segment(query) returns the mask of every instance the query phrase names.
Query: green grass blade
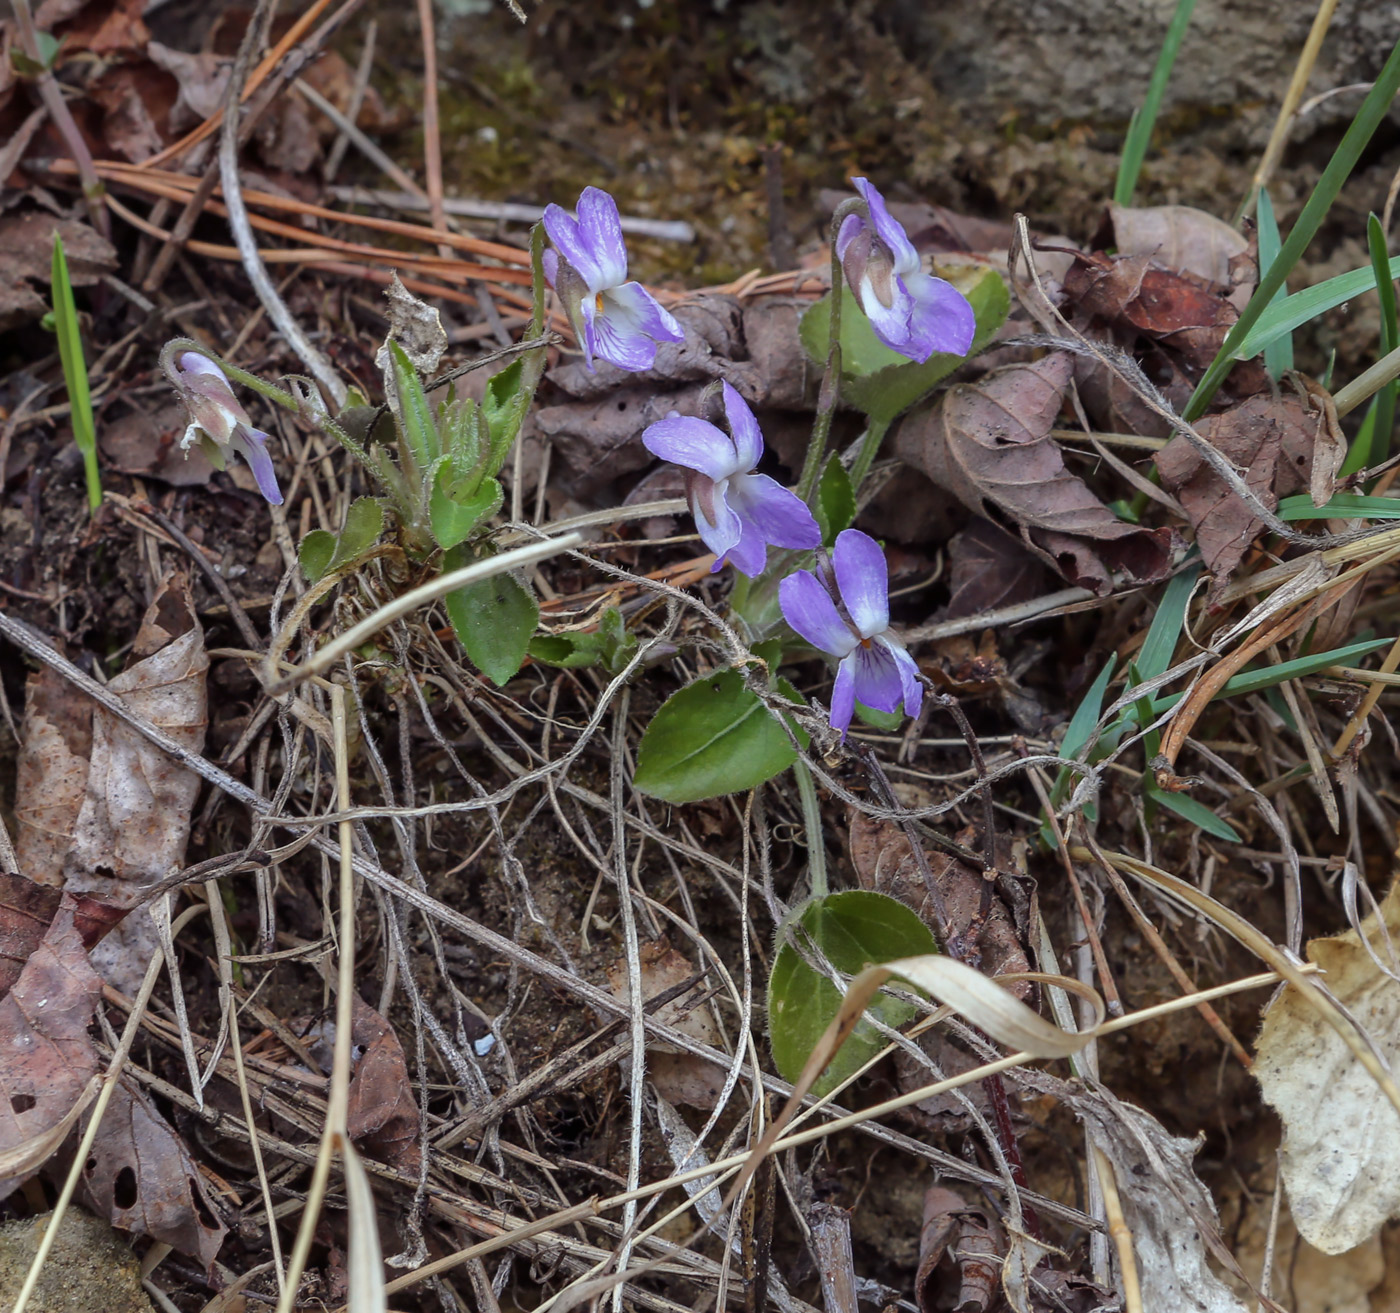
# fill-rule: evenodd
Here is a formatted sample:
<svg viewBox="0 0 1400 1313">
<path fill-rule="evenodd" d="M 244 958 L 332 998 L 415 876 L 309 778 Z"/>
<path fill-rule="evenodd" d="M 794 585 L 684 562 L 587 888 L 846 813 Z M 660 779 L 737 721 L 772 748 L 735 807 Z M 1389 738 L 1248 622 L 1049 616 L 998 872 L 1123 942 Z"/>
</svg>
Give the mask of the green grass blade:
<svg viewBox="0 0 1400 1313">
<path fill-rule="evenodd" d="M 1174 813 L 1214 837 L 1233 842 L 1241 842 L 1241 837 L 1236 830 L 1202 803 L 1188 796 L 1149 786 L 1145 794 L 1160 806 Z"/>
<path fill-rule="evenodd" d="M 1393 643 L 1393 638 L 1381 638 L 1358 643 L 1319 654 L 1313 654 L 1277 664 L 1243 672 L 1229 680 L 1213 700 L 1264 690 L 1290 679 L 1308 676 L 1333 665 L 1348 665 L 1357 658 Z M 1155 700 L 1155 712 L 1159 715 L 1180 700 L 1185 695 L 1177 693 Z"/>
<path fill-rule="evenodd" d="M 1256 324 L 1235 350 L 1235 359 L 1246 359 L 1258 354 L 1280 337 L 1323 313 L 1373 289 L 1377 285 L 1374 266 L 1369 266 L 1341 274 L 1293 294 L 1281 297 L 1260 316 Z M 1388 271 L 1392 279 L 1400 278 L 1400 256 L 1388 261 Z"/>
<path fill-rule="evenodd" d="M 1267 189 L 1262 189 L 1257 199 L 1258 259 L 1261 273 L 1266 272 L 1277 258 L 1280 250 L 1281 240 L 1276 218 Z M 1265 367 L 1276 381 L 1286 371 L 1293 368 L 1293 347 L 1291 331 L 1283 333 L 1264 348 Z M 1270 311 L 1287 299 L 1286 285 L 1281 285 L 1270 304 Z"/>
<path fill-rule="evenodd" d="M 1321 508 L 1314 506 L 1309 495 L 1300 494 L 1283 498 L 1280 502 L 1277 513 L 1281 519 L 1290 522 L 1306 520 L 1345 519 L 1400 520 L 1400 497 L 1379 497 L 1342 493 L 1335 495 Z"/>
<path fill-rule="evenodd" d="M 1131 205 L 1141 169 L 1155 126 L 1164 94 L 1195 5 L 1195 0 L 1179 0 L 1161 47 L 1141 109 L 1134 112 L 1124 143 L 1113 195 L 1114 202 L 1124 206 Z"/>
<path fill-rule="evenodd" d="M 1214 360 L 1204 374 L 1182 413 L 1188 423 L 1201 417 L 1232 366 L 1234 359 L 1322 224 L 1336 198 L 1400 90 L 1400 43 L 1398 41 L 1315 187 L 1284 244 L 1235 325 L 1231 328 Z M 1373 279 L 1372 271 L 1366 270 L 1366 276 Z"/>
<path fill-rule="evenodd" d="M 94 511 L 102 504 L 102 492 L 97 457 L 95 426 L 77 311 L 61 238 L 55 230 L 51 274 L 54 323 L 71 410 L 71 419 L 75 442 L 83 456 L 90 509 Z"/>
<path fill-rule="evenodd" d="M 1183 629 L 1188 603 L 1201 568 L 1199 563 L 1175 576 L 1166 585 L 1147 635 L 1138 654 L 1135 664 L 1141 681 L 1151 680 L 1167 670 Z"/>
</svg>

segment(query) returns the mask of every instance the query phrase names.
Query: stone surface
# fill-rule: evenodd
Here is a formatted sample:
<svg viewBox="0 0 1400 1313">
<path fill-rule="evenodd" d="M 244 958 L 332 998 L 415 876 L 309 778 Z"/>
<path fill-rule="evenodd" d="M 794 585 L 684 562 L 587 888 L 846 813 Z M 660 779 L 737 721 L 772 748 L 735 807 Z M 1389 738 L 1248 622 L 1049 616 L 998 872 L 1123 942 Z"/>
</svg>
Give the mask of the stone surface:
<svg viewBox="0 0 1400 1313">
<path fill-rule="evenodd" d="M 28 1309 L 35 1313 L 153 1313 L 152 1304 L 140 1285 L 139 1259 L 108 1224 L 72 1206 L 64 1216 L 57 1241 L 49 1255 Z M 26 1277 L 50 1214 L 10 1222 L 0 1228 L 0 1308 L 12 1308 Z"/>
</svg>

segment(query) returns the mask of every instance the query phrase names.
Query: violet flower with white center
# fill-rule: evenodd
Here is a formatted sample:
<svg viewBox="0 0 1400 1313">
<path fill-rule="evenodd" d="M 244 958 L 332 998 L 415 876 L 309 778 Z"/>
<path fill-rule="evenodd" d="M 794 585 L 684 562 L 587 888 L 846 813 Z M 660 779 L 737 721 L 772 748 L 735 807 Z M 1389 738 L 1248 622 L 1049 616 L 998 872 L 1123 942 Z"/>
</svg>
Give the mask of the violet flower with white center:
<svg viewBox="0 0 1400 1313">
<path fill-rule="evenodd" d="M 838 661 L 830 708 L 830 724 L 845 736 L 857 701 L 880 712 L 894 712 L 902 705 L 906 716 L 918 714 L 923 694 L 916 663 L 889 625 L 888 570 L 880 545 L 863 532 L 849 528 L 838 535 L 831 556 L 840 608 L 827 585 L 812 572 L 798 569 L 780 582 L 779 601 L 785 620 L 797 634 Z"/>
<path fill-rule="evenodd" d="M 847 215 L 837 233 L 836 250 L 851 290 L 881 342 L 895 352 L 921 364 L 935 352 L 966 356 L 977 329 L 975 314 L 967 299 L 950 284 L 923 271 L 919 256 L 901 225 L 891 216 L 879 191 L 863 177 L 851 179 L 864 202 L 863 208 Z"/>
<path fill-rule="evenodd" d="M 245 410 L 235 396 L 226 376 L 216 363 L 198 352 L 184 351 L 176 357 L 172 378 L 189 412 L 191 420 L 181 441 L 181 447 L 187 451 L 203 434 L 219 450 L 212 454 L 216 464 L 223 449 L 230 448 L 241 456 L 251 469 L 261 493 L 270 504 L 281 505 L 283 500 L 272 461 L 266 449 L 267 434 L 254 428 Z"/>
<path fill-rule="evenodd" d="M 555 203 L 546 207 L 542 222 L 556 250 L 546 250 L 543 257 L 545 277 L 559 296 L 582 349 L 587 366 L 592 372 L 594 355 L 633 373 L 652 368 L 658 342 L 683 342 L 685 332 L 640 283 L 627 281 L 627 255 L 616 201 L 606 192 L 588 186 L 579 197 L 577 220 Z"/>
<path fill-rule="evenodd" d="M 686 494 L 700 536 L 717 557 L 712 571 L 718 571 L 727 562 L 752 579 L 765 569 L 767 546 L 809 550 L 819 545 L 822 533 L 806 503 L 768 476 L 753 472 L 764 450 L 758 422 L 742 397 L 728 382 L 721 382 L 721 392 L 729 433 L 706 420 L 675 414 L 648 426 L 641 439 L 651 453 L 686 469 Z"/>
</svg>

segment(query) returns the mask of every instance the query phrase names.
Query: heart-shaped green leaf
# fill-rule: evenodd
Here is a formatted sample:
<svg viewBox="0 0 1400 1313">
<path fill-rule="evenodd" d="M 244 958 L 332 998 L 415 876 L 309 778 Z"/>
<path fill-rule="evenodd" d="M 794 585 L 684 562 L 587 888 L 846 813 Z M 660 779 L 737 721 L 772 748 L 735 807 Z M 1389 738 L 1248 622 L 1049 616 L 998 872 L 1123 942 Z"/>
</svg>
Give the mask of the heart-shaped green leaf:
<svg viewBox="0 0 1400 1313">
<path fill-rule="evenodd" d="M 797 757 L 787 734 L 760 698 L 746 686 L 741 672 L 730 668 L 697 680 L 672 695 L 657 712 L 640 740 L 635 785 L 643 792 L 671 803 L 691 802 L 753 788 L 790 767 Z M 801 698 L 787 681 L 778 679 L 773 686 L 786 699 L 800 704 Z M 806 748 L 808 737 L 793 724 L 799 742 Z"/>
<path fill-rule="evenodd" d="M 429 518 L 434 539 L 445 551 L 460 545 L 477 526 L 496 512 L 503 502 L 503 491 L 496 478 L 486 478 L 471 492 L 459 499 L 452 496 L 453 474 L 451 462 L 444 462 L 438 469 L 429 502 Z"/>
<path fill-rule="evenodd" d="M 815 515 L 822 533 L 823 544 L 830 548 L 839 533 L 850 527 L 856 515 L 856 499 L 849 475 L 838 454 L 833 453 L 828 460 L 818 485 L 818 493 Z"/>
<path fill-rule="evenodd" d="M 355 500 L 348 509 L 344 526 L 338 536 L 323 530 L 312 530 L 299 547 L 299 562 L 306 578 L 311 583 L 353 561 L 374 546 L 383 530 L 383 508 L 375 498 L 366 496 Z"/>
<path fill-rule="evenodd" d="M 827 975 L 812 968 L 792 942 L 795 937 L 811 958 L 817 949 L 840 973 L 855 975 L 867 965 L 939 951 L 930 930 L 910 908 L 884 894 L 856 889 L 829 895 L 807 903 L 780 943 L 769 980 L 768 1007 L 770 1038 L 775 1062 L 784 1079 L 795 1080 L 840 1007 L 844 994 Z M 823 1094 L 842 1082 L 887 1043 L 867 1021 L 860 1022 L 815 1085 L 814 1092 Z M 915 1016 L 915 1006 L 883 993 L 869 1007 L 884 1024 L 897 1028 Z"/>
</svg>

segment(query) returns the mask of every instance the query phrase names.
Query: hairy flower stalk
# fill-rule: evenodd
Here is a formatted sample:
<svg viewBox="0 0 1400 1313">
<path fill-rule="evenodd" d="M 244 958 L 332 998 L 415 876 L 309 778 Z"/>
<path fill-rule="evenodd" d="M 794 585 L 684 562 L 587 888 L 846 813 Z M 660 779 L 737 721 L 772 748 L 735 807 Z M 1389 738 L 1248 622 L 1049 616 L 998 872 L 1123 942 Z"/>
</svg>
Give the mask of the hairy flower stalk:
<svg viewBox="0 0 1400 1313">
<path fill-rule="evenodd" d="M 921 364 L 936 352 L 964 356 L 972 345 L 977 321 L 969 301 L 949 283 L 923 271 L 918 253 L 900 224 L 891 216 L 879 191 L 863 177 L 851 179 L 864 204 L 841 221 L 835 249 L 851 290 L 879 340 L 891 350 Z"/>
<path fill-rule="evenodd" d="M 716 555 L 715 572 L 727 563 L 751 578 L 763 573 L 767 545 L 796 549 L 814 549 L 821 541 L 820 529 L 805 503 L 770 477 L 754 472 L 764 449 L 758 422 L 740 394 L 728 382 L 721 382 L 721 397 L 729 433 L 706 420 L 674 414 L 647 427 L 641 438 L 652 454 L 685 468 L 687 498 L 701 538 Z"/>
<path fill-rule="evenodd" d="M 683 342 L 684 330 L 639 282 L 627 281 L 627 256 L 617 205 L 608 192 L 587 186 L 579 198 L 576 219 L 554 203 L 544 210 L 543 223 L 555 249 L 544 252 L 544 275 L 559 296 L 591 371 L 595 355 L 627 371 L 643 371 L 653 366 L 658 342 Z"/>
<path fill-rule="evenodd" d="M 858 530 L 848 529 L 838 535 L 831 555 L 836 597 L 828 582 L 809 571 L 797 570 L 780 582 L 779 599 L 784 618 L 797 634 L 838 661 L 831 702 L 830 724 L 845 737 L 857 700 L 876 711 L 895 712 L 902 704 L 905 715 L 916 716 L 922 703 L 922 691 L 916 663 L 889 626 L 888 571 L 883 552 L 873 539 Z"/>
<path fill-rule="evenodd" d="M 231 449 L 240 455 L 252 471 L 260 492 L 270 504 L 279 505 L 283 502 L 272 460 L 266 449 L 267 434 L 254 428 L 245 410 L 235 396 L 225 374 L 215 362 L 195 351 L 184 351 L 175 356 L 173 363 L 163 356 L 168 375 L 178 390 L 191 417 L 180 446 L 187 451 L 198 440 L 216 466 L 223 468 L 226 462 L 225 450 Z"/>
</svg>

